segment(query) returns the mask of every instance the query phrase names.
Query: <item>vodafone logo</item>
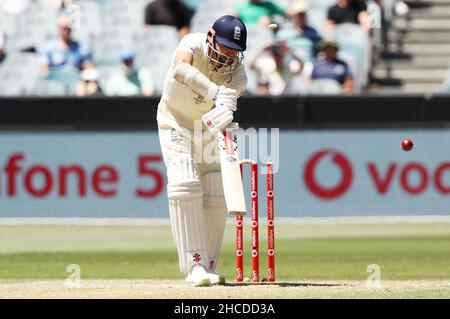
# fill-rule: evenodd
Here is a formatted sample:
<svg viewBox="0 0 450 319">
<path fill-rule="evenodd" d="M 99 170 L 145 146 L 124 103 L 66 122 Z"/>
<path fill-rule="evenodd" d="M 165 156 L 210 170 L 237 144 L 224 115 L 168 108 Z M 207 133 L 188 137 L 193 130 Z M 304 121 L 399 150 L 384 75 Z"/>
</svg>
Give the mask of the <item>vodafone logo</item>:
<svg viewBox="0 0 450 319">
<path fill-rule="evenodd" d="M 426 162 L 416 161 L 387 161 L 383 159 L 375 159 L 365 162 L 359 158 L 354 160 L 357 165 L 353 168 L 352 162 L 346 154 L 334 149 L 323 149 L 315 152 L 306 160 L 303 173 L 303 182 L 312 195 L 323 201 L 335 200 L 349 194 L 351 186 L 358 176 L 358 186 L 363 185 L 367 196 L 386 197 L 404 195 L 417 197 L 429 193 L 441 196 L 450 196 L 450 162 L 446 161 L 431 164 Z M 329 174 L 334 174 L 335 170 L 339 171 L 337 180 L 331 187 L 326 181 Z"/>
<path fill-rule="evenodd" d="M 347 192 L 351 185 L 353 180 L 353 169 L 350 160 L 342 153 L 336 150 L 330 149 L 324 149 L 326 150 L 321 150 L 315 153 L 307 160 L 303 176 L 305 184 L 311 193 L 317 197 L 324 200 L 333 200 L 342 196 Z M 327 156 L 331 156 L 331 162 L 339 168 L 341 172 L 339 182 L 334 186 L 330 187 L 326 187 L 320 184 L 320 182 L 317 177 L 318 165 Z"/>
</svg>

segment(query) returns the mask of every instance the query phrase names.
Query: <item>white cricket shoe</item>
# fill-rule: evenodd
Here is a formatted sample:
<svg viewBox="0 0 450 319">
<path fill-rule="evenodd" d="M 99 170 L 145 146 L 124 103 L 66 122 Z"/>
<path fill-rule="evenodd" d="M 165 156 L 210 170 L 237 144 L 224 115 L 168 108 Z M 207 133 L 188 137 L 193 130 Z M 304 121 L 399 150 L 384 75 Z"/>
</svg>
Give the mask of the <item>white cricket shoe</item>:
<svg viewBox="0 0 450 319">
<path fill-rule="evenodd" d="M 185 281 L 189 284 L 195 287 L 206 287 L 211 286 L 211 282 L 209 278 L 209 275 L 206 270 L 202 265 L 194 265 L 191 270 L 187 276 Z"/>
<path fill-rule="evenodd" d="M 208 277 L 212 285 L 224 285 L 225 283 L 225 277 L 222 276 L 218 274 L 213 270 L 210 269 L 207 271 Z"/>
</svg>

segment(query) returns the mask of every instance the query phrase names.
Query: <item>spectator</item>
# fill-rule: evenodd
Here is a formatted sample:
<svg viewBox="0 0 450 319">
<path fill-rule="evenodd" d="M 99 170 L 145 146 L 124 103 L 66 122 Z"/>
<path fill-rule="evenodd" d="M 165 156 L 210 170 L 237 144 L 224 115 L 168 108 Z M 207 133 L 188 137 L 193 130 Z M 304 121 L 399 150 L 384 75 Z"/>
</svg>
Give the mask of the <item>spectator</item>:
<svg viewBox="0 0 450 319">
<path fill-rule="evenodd" d="M 1 67 L 3 63 L 6 58 L 5 46 L 6 38 L 6 37 L 2 31 L 0 31 L 0 67 Z"/>
<path fill-rule="evenodd" d="M 71 27 L 69 17 L 63 16 L 59 18 L 58 24 L 59 38 L 51 41 L 47 43 L 42 53 L 41 75 L 46 76 L 52 68 L 64 68 L 78 70 L 80 71 L 93 66 L 92 58 L 92 54 L 89 48 L 84 44 L 74 41 L 71 36 L 72 29 Z"/>
<path fill-rule="evenodd" d="M 349 66 L 343 61 L 337 58 L 338 46 L 336 42 L 332 41 L 325 41 L 320 44 L 320 52 L 318 56 L 314 62 L 311 77 L 312 80 L 317 79 L 329 79 L 337 81 L 341 86 L 342 90 L 347 93 L 353 93 L 353 77 L 350 70 Z"/>
<path fill-rule="evenodd" d="M 145 26 L 156 25 L 166 25 L 173 26 L 177 28 L 179 34 L 179 38 L 181 38 L 190 32 L 190 23 L 193 16 L 194 11 L 181 1 L 179 0 L 154 0 L 148 4 L 145 9 Z"/>
<path fill-rule="evenodd" d="M 77 96 L 104 96 L 99 84 L 99 72 L 94 68 L 89 68 L 82 71 L 80 75 L 81 80 L 76 87 L 75 92 Z"/>
<path fill-rule="evenodd" d="M 256 94 L 261 95 L 268 95 L 266 94 L 277 96 L 283 94 L 293 94 L 291 85 L 294 76 L 298 75 L 302 72 L 303 66 L 303 61 L 297 57 L 290 47 L 284 42 L 277 42 L 262 48 L 256 55 L 250 63 L 250 68 L 258 74 L 258 85 Z"/>
<path fill-rule="evenodd" d="M 121 55 L 121 72 L 113 76 L 107 84 L 106 94 L 110 96 L 124 96 L 139 95 L 150 96 L 154 94 L 154 89 L 153 80 L 150 71 L 144 68 L 139 70 L 137 70 L 134 66 L 135 53 L 129 50 L 124 50 Z"/>
<path fill-rule="evenodd" d="M 312 27 L 308 25 L 307 16 L 308 6 L 305 0 L 294 0 L 288 10 L 288 14 L 293 22 L 291 26 L 288 26 L 280 30 L 277 34 L 277 38 L 281 41 L 287 41 L 295 47 L 294 43 L 296 39 L 301 38 L 310 40 L 310 48 L 299 48 L 309 51 L 304 53 L 311 56 L 315 55 L 315 49 L 319 43 L 322 39 L 320 35 L 317 30 Z"/>
<path fill-rule="evenodd" d="M 237 7 L 237 15 L 244 23 L 247 27 L 258 24 L 264 26 L 268 25 L 272 23 L 272 17 L 275 15 L 285 15 L 285 9 L 270 1 L 250 0 L 245 3 L 240 3 Z"/>
<path fill-rule="evenodd" d="M 369 33 L 371 28 L 366 4 L 364 0 L 338 0 L 337 4 L 331 7 L 328 12 L 327 29 L 328 35 L 332 30 L 335 24 L 352 23 L 361 25 Z"/>
</svg>

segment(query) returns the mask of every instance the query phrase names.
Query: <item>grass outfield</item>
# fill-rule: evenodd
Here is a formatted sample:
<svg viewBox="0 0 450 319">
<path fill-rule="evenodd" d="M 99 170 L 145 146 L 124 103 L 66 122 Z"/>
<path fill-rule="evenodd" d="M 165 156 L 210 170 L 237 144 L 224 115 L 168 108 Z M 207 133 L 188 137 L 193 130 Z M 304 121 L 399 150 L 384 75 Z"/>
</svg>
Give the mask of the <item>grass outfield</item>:
<svg viewBox="0 0 450 319">
<path fill-rule="evenodd" d="M 276 272 L 278 280 L 291 283 L 348 282 L 364 283 L 368 276 L 367 267 L 371 264 L 380 264 L 382 281 L 390 282 L 395 281 L 404 282 L 413 281 L 432 282 L 429 297 L 450 298 L 450 223 L 392 224 L 324 224 L 308 225 L 299 223 L 289 224 L 284 223 L 276 225 Z M 65 268 L 70 264 L 80 265 L 82 279 L 107 280 L 111 279 L 130 280 L 140 279 L 151 280 L 175 280 L 180 283 L 184 277 L 178 270 L 177 257 L 169 225 L 157 225 L 99 226 L 67 225 L 0 225 L 0 282 L 5 283 L 42 280 L 63 280 L 69 276 Z M 234 277 L 234 227 L 228 225 L 218 270 L 231 282 Z M 265 277 L 266 262 L 264 229 L 261 229 L 261 277 Z M 396 297 L 426 297 L 423 291 L 406 293 L 402 290 Z M 249 276 L 250 265 L 249 250 L 247 250 L 245 276 Z M 246 248 L 250 248 L 248 226 L 246 234 Z M 355 294 L 360 297 L 368 297 L 363 294 Z"/>
</svg>

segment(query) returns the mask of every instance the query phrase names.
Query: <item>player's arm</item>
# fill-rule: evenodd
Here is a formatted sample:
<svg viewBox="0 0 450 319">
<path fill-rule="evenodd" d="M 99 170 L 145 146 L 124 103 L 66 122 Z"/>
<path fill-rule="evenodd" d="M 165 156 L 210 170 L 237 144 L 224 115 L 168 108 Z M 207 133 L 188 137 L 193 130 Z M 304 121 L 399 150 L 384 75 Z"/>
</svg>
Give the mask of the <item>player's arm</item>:
<svg viewBox="0 0 450 319">
<path fill-rule="evenodd" d="M 174 61 L 175 68 L 174 72 L 174 76 L 176 81 L 185 85 L 189 87 L 194 92 L 199 94 L 208 100 L 214 100 L 216 97 L 219 90 L 218 86 L 212 82 L 196 68 L 197 67 L 192 66 L 193 58 L 193 54 L 187 50 L 178 50 L 175 56 Z"/>
<path fill-rule="evenodd" d="M 186 63 L 192 65 L 193 61 L 193 53 L 187 50 L 181 49 L 176 52 L 174 60 L 174 64 L 177 65 L 182 63 Z"/>
<path fill-rule="evenodd" d="M 204 97 L 208 100 L 215 100 L 216 107 L 202 117 L 205 124 L 212 132 L 223 128 L 233 120 L 233 112 L 236 111 L 237 99 L 237 94 L 236 90 L 227 88 L 223 86 L 219 87 L 211 81 L 195 67 L 192 65 L 193 61 L 193 53 L 187 48 L 177 50 L 174 59 L 175 70 L 174 68 L 174 77 L 176 81 L 189 87 L 194 92 Z"/>
</svg>

